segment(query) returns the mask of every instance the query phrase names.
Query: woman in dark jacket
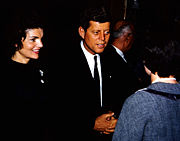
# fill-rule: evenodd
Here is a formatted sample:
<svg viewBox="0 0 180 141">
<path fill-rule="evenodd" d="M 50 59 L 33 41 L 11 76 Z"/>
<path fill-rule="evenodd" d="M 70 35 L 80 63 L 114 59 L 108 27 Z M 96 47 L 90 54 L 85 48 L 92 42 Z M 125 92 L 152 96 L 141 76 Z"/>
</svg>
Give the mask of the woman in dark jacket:
<svg viewBox="0 0 180 141">
<path fill-rule="evenodd" d="M 42 140 L 45 138 L 46 122 L 46 116 L 47 96 L 44 90 L 46 87 L 45 72 L 40 64 L 38 60 L 40 51 L 43 46 L 42 40 L 44 32 L 42 24 L 39 19 L 36 15 L 32 15 L 24 13 L 19 20 L 19 22 L 16 31 L 12 34 L 14 38 L 9 39 L 13 39 L 11 43 L 11 56 L 5 61 L 3 69 L 3 98 L 1 99 L 4 106 L 2 115 L 4 119 L 3 124 L 3 130 L 2 135 L 6 137 L 7 140 L 13 139 L 14 140 Z"/>
</svg>

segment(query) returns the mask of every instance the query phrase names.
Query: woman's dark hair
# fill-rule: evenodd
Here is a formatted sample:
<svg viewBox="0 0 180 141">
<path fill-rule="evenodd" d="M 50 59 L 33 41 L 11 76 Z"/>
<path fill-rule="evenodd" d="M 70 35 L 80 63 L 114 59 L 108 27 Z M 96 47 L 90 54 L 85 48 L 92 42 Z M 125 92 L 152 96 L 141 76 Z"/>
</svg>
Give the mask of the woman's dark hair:
<svg viewBox="0 0 180 141">
<path fill-rule="evenodd" d="M 180 72 L 180 43 L 176 40 L 170 38 L 166 38 L 162 39 L 158 38 L 160 39 L 152 40 L 145 46 L 143 57 L 145 64 L 149 70 L 150 69 L 152 73 L 158 72 L 159 77 L 167 77 L 170 75 L 174 75 L 174 76 L 179 78 Z"/>
<path fill-rule="evenodd" d="M 10 56 L 14 55 L 15 51 L 21 49 L 22 45 L 22 41 L 21 43 L 22 37 L 26 38 L 26 35 L 27 29 L 34 29 L 39 28 L 44 29 L 44 26 L 43 21 L 39 14 L 38 15 L 37 11 L 34 11 L 26 12 L 25 11 L 20 14 L 16 15 L 15 15 L 13 23 L 16 25 L 13 25 L 13 29 L 11 31 L 11 35 L 9 35 L 8 41 L 9 39 L 9 44 L 10 48 L 9 53 Z M 16 44 L 16 48 L 15 46 Z"/>
</svg>

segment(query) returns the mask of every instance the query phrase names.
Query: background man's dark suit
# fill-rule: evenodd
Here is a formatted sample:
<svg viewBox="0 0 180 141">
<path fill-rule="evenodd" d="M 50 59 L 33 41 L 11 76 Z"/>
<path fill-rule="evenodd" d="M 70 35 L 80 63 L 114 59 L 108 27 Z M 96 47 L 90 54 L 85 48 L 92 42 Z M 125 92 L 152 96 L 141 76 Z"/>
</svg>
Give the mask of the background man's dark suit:
<svg viewBox="0 0 180 141">
<path fill-rule="evenodd" d="M 138 79 L 133 71 L 123 59 L 116 51 L 114 47 L 111 45 L 109 45 L 109 47 L 108 45 L 103 53 L 103 59 L 102 59 L 105 64 L 106 68 L 104 69 L 107 70 L 111 78 L 110 81 L 107 92 L 109 96 L 108 102 L 107 102 L 108 104 L 116 114 L 118 116 L 125 99 L 140 87 Z"/>
</svg>

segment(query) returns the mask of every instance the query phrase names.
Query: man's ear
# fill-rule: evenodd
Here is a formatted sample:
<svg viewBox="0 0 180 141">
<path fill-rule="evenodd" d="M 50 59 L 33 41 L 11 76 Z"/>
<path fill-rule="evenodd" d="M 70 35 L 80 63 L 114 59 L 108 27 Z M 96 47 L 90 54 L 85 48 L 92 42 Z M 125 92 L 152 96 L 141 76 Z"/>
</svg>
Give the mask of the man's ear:
<svg viewBox="0 0 180 141">
<path fill-rule="evenodd" d="M 144 65 L 145 72 L 150 76 L 151 76 L 151 72 L 152 74 L 151 70 L 150 70 Z"/>
<path fill-rule="evenodd" d="M 79 34 L 84 40 L 85 34 L 85 30 L 80 26 L 78 29 Z"/>
</svg>

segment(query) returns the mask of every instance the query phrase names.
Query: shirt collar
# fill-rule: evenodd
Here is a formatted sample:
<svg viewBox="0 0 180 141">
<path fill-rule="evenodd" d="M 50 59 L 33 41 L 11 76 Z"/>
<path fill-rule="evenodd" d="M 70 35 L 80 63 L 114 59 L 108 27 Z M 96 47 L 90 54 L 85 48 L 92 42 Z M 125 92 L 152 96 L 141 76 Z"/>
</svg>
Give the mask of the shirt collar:
<svg viewBox="0 0 180 141">
<path fill-rule="evenodd" d="M 96 55 L 97 57 L 97 61 L 99 67 L 100 64 L 100 55 L 99 54 L 92 55 L 94 54 L 89 53 L 85 48 L 82 40 L 80 44 L 85 56 L 87 61 L 92 74 L 93 74 L 94 66 L 94 56 Z"/>
<path fill-rule="evenodd" d="M 93 58 L 94 56 L 94 55 L 87 51 L 84 46 L 83 41 L 81 41 L 80 45 L 81 43 L 81 47 L 87 59 L 88 58 Z"/>
<path fill-rule="evenodd" d="M 113 45 L 112 45 L 115 49 L 118 54 L 122 57 L 125 62 L 127 62 L 122 51 Z"/>
</svg>

